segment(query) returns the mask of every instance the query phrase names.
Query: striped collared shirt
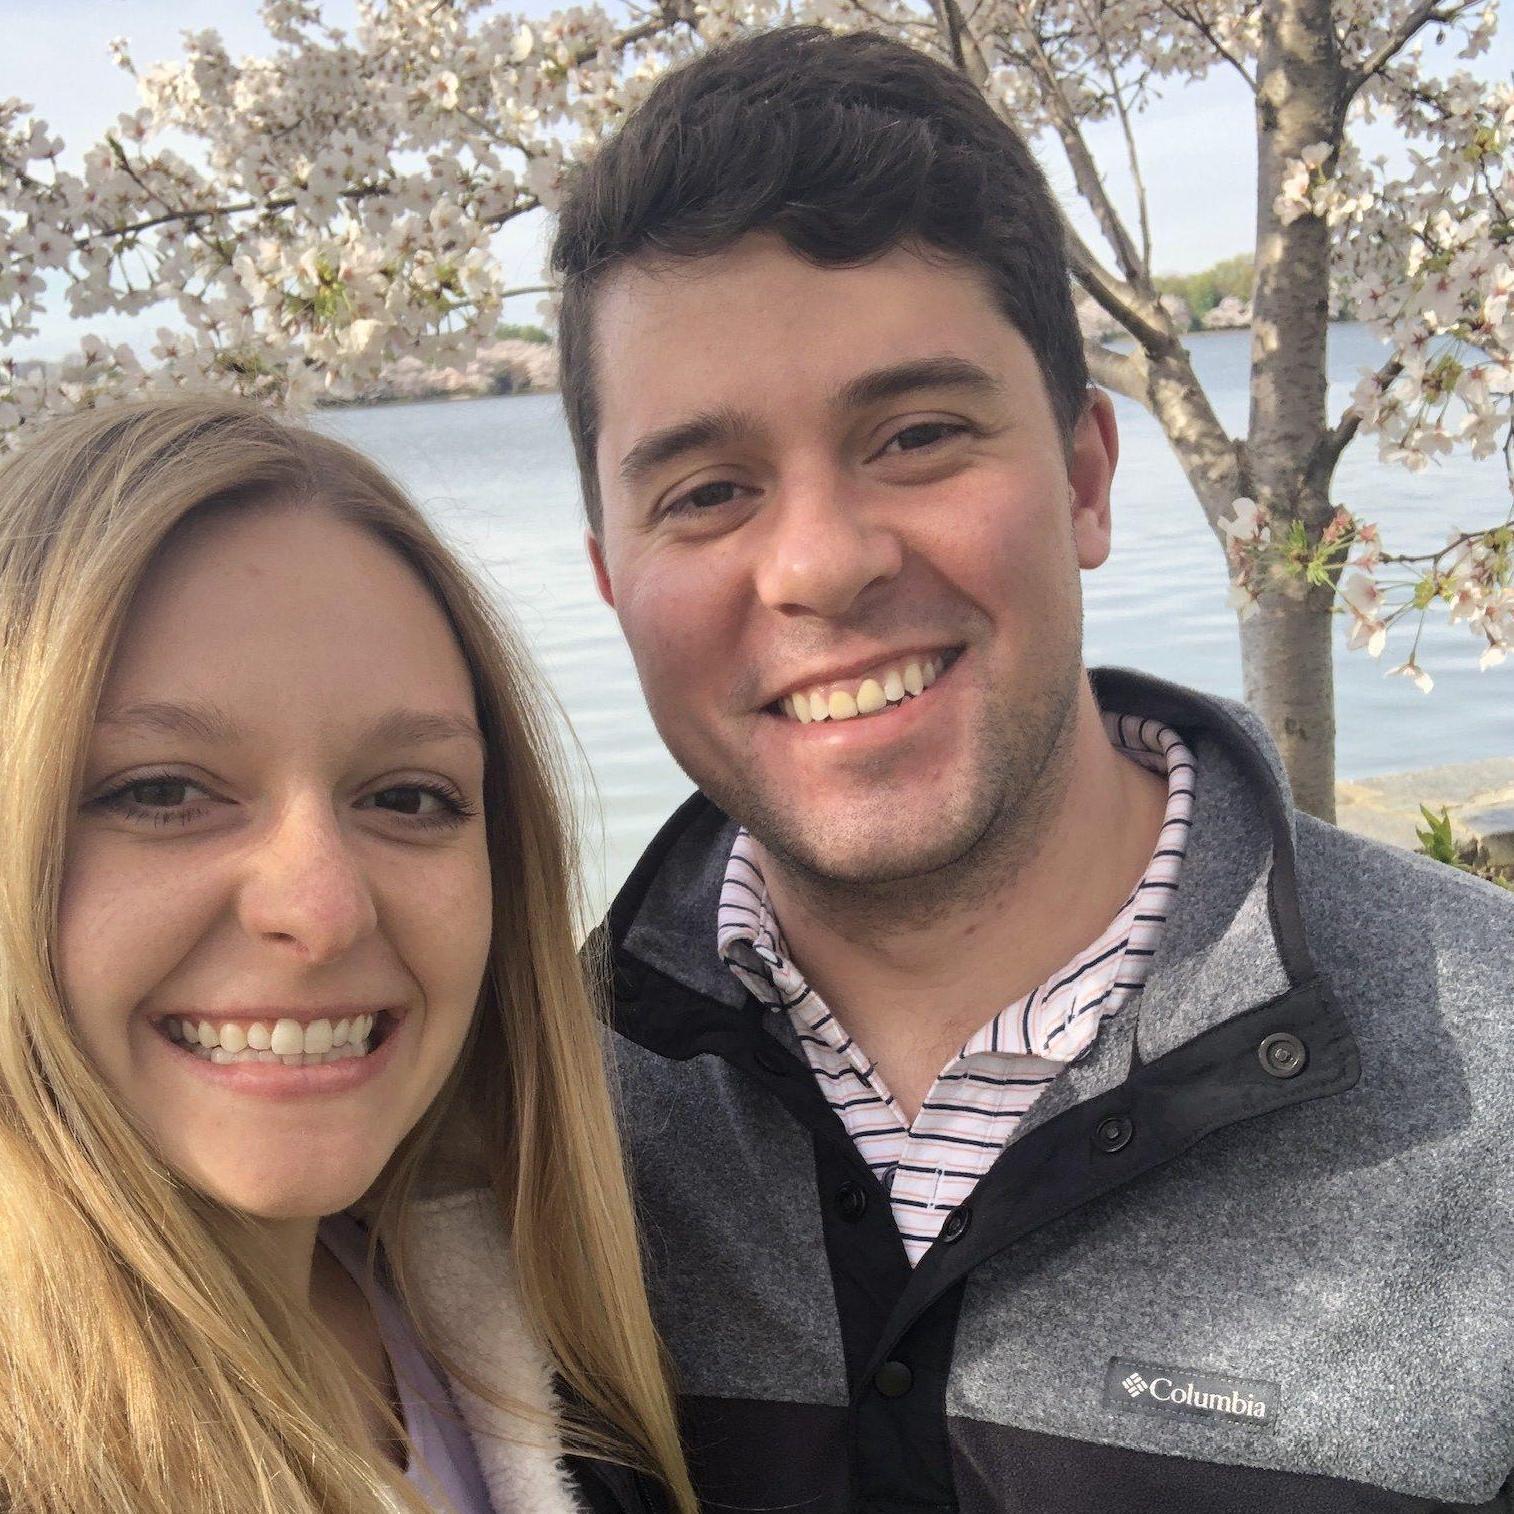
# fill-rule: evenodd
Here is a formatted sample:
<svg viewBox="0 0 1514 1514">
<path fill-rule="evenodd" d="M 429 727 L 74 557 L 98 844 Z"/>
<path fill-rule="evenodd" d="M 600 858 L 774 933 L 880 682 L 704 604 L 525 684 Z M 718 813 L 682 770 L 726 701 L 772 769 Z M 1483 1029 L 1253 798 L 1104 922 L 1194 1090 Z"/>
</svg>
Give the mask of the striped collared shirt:
<svg viewBox="0 0 1514 1514">
<path fill-rule="evenodd" d="M 763 1003 L 789 1015 L 817 1081 L 864 1158 L 889 1191 L 896 1223 L 912 1265 L 931 1247 L 949 1213 L 962 1203 L 1015 1135 L 1023 1116 L 1058 1074 L 1092 1045 L 1102 1025 L 1141 988 L 1175 889 L 1191 820 L 1195 770 L 1193 756 L 1174 731 L 1153 720 L 1104 713 L 1105 728 L 1116 749 L 1167 779 L 1168 801 L 1156 848 L 1142 879 L 1102 935 L 1046 981 L 1003 1010 L 973 1035 L 940 1073 L 912 1123 L 908 1123 L 874 1063 L 849 1035 L 792 962 L 772 909 L 751 836 L 739 830 L 727 865 L 718 916 L 718 950 L 730 969 Z"/>
</svg>

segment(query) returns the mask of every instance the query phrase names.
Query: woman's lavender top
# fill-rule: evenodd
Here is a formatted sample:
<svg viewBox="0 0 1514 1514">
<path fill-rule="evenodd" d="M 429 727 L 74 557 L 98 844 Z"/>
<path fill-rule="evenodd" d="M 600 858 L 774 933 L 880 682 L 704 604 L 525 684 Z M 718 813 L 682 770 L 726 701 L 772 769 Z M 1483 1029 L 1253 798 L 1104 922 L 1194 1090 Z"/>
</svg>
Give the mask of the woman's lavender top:
<svg viewBox="0 0 1514 1514">
<path fill-rule="evenodd" d="M 350 1214 L 336 1214 L 322 1220 L 318 1236 L 358 1284 L 374 1312 L 383 1345 L 389 1358 L 399 1396 L 403 1423 L 412 1451 L 408 1478 L 444 1514 L 493 1514 L 493 1509 L 470 1438 L 445 1381 L 422 1348 L 411 1323 L 392 1294 L 367 1272 L 368 1234 Z"/>
</svg>

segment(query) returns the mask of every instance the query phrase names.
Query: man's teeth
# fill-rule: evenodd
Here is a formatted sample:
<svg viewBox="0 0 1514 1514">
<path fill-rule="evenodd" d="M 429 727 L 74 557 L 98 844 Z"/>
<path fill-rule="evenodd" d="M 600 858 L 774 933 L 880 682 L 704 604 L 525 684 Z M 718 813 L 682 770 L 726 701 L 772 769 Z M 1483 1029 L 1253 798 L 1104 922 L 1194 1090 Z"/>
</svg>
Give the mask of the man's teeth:
<svg viewBox="0 0 1514 1514">
<path fill-rule="evenodd" d="M 786 715 L 803 723 L 830 720 L 839 721 L 877 713 L 917 695 L 934 682 L 943 670 L 945 658 L 937 657 L 913 660 L 863 679 L 855 688 L 832 688 L 828 693 L 819 688 L 783 697 L 779 704 Z"/>
<path fill-rule="evenodd" d="M 376 1016 L 370 1012 L 334 1020 L 323 1018 L 304 1023 L 287 1017 L 271 1022 L 216 1022 L 169 1016 L 162 1022 L 168 1036 L 199 1057 L 221 1065 L 237 1062 L 279 1062 L 289 1066 L 312 1066 L 366 1055 Z"/>
</svg>

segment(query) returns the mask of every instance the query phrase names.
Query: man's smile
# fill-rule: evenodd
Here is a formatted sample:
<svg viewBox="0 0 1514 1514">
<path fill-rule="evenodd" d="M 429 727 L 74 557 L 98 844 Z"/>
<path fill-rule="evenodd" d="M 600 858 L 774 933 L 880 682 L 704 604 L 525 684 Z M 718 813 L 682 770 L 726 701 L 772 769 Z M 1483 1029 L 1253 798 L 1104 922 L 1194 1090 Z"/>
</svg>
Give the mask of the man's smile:
<svg viewBox="0 0 1514 1514">
<path fill-rule="evenodd" d="M 893 656 L 863 670 L 832 679 L 810 680 L 768 705 L 768 712 L 805 724 L 827 721 L 842 721 L 885 713 L 915 698 L 932 685 L 955 661 L 962 650 L 960 646 L 928 652 L 915 652 Z"/>
</svg>

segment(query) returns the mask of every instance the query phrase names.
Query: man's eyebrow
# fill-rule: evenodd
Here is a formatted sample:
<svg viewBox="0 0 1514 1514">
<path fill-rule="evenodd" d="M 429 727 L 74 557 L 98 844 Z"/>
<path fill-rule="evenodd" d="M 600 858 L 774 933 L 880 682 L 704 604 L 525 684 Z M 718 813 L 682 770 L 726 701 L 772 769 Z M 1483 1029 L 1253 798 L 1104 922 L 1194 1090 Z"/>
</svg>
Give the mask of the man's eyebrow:
<svg viewBox="0 0 1514 1514">
<path fill-rule="evenodd" d="M 700 413 L 687 419 L 648 433 L 637 441 L 622 459 L 618 470 L 621 483 L 630 490 L 661 467 L 687 453 L 707 447 L 728 445 L 758 429 L 752 419 L 730 407 Z"/>
<path fill-rule="evenodd" d="M 1004 389 L 1001 381 L 976 363 L 956 356 L 940 356 L 908 361 L 870 371 L 849 380 L 836 391 L 833 402 L 843 410 L 858 410 L 920 390 L 951 388 L 969 390 L 984 394 L 998 394 Z"/>
<path fill-rule="evenodd" d="M 241 739 L 244 733 L 238 722 L 223 709 L 207 701 L 151 701 L 102 712 L 97 724 L 115 728 L 135 728 L 185 737 L 212 745 L 229 745 Z M 483 746 L 485 737 L 472 719 L 447 713 L 397 709 L 378 717 L 358 734 L 361 744 L 420 745 L 464 737 Z"/>
</svg>

